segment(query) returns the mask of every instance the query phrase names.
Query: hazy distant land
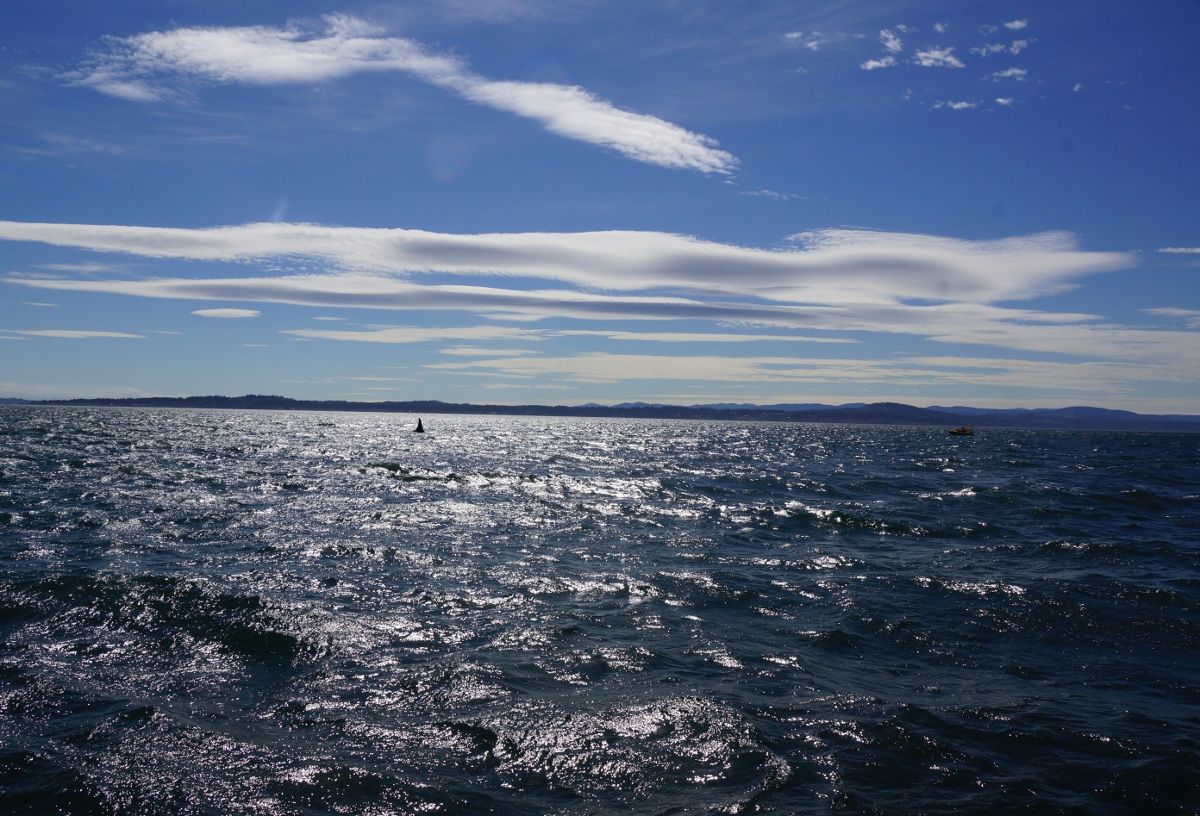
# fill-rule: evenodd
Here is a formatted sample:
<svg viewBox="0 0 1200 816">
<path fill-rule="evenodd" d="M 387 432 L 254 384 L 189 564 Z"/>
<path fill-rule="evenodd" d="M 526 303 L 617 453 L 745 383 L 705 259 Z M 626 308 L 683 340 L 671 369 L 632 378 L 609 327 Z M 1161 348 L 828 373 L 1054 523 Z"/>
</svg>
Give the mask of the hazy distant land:
<svg viewBox="0 0 1200 816">
<path fill-rule="evenodd" d="M 984 409 L 958 406 L 921 408 L 900 403 L 796 404 L 761 405 L 724 403 L 684 406 L 633 402 L 608 406 L 592 403 L 578 406 L 498 405 L 442 402 L 435 400 L 366 402 L 335 400 L 302 400 L 270 395 L 248 395 L 237 397 L 215 396 L 42 400 L 0 399 L 0 404 L 82 406 L 197 408 L 366 412 L 422 414 L 467 414 L 604 417 L 668 419 L 710 419 L 777 422 L 987 427 L 1006 428 L 1200 432 L 1200 415 L 1145 415 L 1127 411 L 1080 406 L 1055 409 Z"/>
</svg>

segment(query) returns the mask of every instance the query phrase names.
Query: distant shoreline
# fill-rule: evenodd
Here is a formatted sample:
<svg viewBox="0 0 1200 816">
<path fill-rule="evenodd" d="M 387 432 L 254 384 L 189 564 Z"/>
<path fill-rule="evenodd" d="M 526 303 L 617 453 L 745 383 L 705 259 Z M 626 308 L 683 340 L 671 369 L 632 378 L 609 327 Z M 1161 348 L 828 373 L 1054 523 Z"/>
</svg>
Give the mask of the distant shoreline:
<svg viewBox="0 0 1200 816">
<path fill-rule="evenodd" d="M 783 406 L 739 405 L 687 406 L 635 403 L 608 406 L 593 404 L 579 406 L 499 405 L 442 402 L 434 400 L 367 402 L 336 400 L 303 400 L 271 395 L 247 395 L 239 397 L 213 396 L 181 397 L 109 398 L 54 400 L 1 399 L 0 405 L 103 407 L 144 407 L 428 414 L 508 415 L 795 422 L 953 427 L 962 426 L 1003 428 L 1167 432 L 1200 432 L 1200 416 L 1180 415 L 1144 415 L 1126 411 L 1086 407 L 1051 409 L 1028 409 L 924 408 L 889 402 L 867 404 Z"/>
</svg>

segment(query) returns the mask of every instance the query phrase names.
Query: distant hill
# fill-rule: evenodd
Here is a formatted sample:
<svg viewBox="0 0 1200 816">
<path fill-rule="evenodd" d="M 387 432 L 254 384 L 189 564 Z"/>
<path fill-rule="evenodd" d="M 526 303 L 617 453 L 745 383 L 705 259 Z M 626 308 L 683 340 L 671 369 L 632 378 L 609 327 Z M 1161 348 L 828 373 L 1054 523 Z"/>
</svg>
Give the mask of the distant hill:
<svg viewBox="0 0 1200 816">
<path fill-rule="evenodd" d="M 766 405 L 721 403 L 710 405 L 684 406 L 630 402 L 608 407 L 594 403 L 579 406 L 495 405 L 426 401 L 357 402 L 336 400 L 299 400 L 273 395 L 246 395 L 239 397 L 214 396 L 80 399 L 44 401 L 0 400 L 4 404 L 79 406 L 198 408 L 257 410 L 300 410 L 424 414 L 468 414 L 611 417 L 662 419 L 714 419 L 747 421 L 939 426 L 948 427 L 967 425 L 977 427 L 1084 430 L 1200 432 L 1200 415 L 1143 415 L 1125 411 L 1078 406 L 1059 409 L 988 409 L 936 406 L 924 408 L 893 402 L 839 405 L 803 404 Z"/>
<path fill-rule="evenodd" d="M 796 412 L 797 411 L 807 411 L 824 410 L 840 408 L 854 408 L 862 406 L 866 403 L 855 402 L 842 404 L 836 406 L 817 403 L 789 403 L 762 405 L 747 403 L 720 403 L 700 404 L 691 407 L 702 408 L 710 408 L 722 410 L 771 410 Z"/>
</svg>

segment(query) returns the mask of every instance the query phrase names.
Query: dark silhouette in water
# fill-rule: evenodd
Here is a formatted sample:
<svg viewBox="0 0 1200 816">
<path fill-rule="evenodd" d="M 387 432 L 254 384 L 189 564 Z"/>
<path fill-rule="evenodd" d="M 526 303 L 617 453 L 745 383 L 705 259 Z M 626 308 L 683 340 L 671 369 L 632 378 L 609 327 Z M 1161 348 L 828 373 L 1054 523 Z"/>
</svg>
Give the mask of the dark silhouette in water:
<svg viewBox="0 0 1200 816">
<path fill-rule="evenodd" d="M 414 430 L 415 433 L 424 433 L 425 431 L 422 424 L 421 418 L 418 418 L 418 422 L 416 427 Z"/>
</svg>

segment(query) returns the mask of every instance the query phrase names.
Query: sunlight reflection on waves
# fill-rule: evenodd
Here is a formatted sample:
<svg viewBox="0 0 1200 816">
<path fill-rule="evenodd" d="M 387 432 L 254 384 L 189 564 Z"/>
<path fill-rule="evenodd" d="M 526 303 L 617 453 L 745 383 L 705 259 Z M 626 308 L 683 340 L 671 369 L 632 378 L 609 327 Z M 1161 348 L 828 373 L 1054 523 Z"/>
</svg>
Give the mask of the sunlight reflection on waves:
<svg viewBox="0 0 1200 816">
<path fill-rule="evenodd" d="M 468 813 L 751 812 L 945 812 L 1109 804 L 1137 795 L 1161 813 L 1175 813 L 1200 790 L 1192 746 L 1174 740 L 1200 716 L 1191 688 L 1200 672 L 1200 583 L 1196 554 L 1200 517 L 1190 473 L 1200 472 L 1194 440 L 1121 439 L 1138 456 L 1104 459 L 1093 436 L 1000 431 L 960 444 L 931 429 L 429 416 L 426 436 L 413 437 L 408 419 L 386 415 L 11 409 L 0 450 L 0 782 L 22 773 L 38 796 L 93 812 L 268 813 Z M 15 811 L 31 800 L 0 786 L 0 805 Z"/>
</svg>

